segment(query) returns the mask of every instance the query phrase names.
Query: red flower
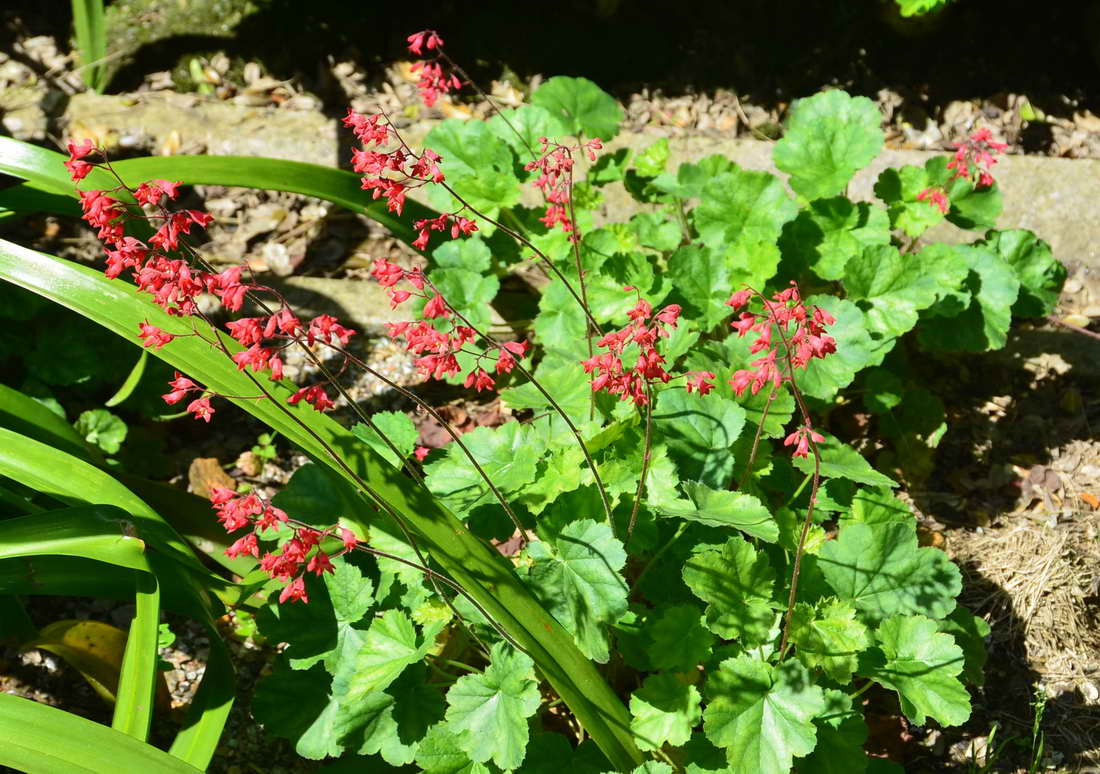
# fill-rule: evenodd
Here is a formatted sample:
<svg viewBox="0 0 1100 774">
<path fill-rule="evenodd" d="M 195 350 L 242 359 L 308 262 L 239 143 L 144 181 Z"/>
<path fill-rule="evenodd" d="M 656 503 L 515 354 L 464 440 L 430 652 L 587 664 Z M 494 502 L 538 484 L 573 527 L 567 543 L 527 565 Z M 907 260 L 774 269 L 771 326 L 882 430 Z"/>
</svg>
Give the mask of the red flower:
<svg viewBox="0 0 1100 774">
<path fill-rule="evenodd" d="M 448 317 L 450 313 L 441 295 L 434 295 L 425 305 L 423 311 L 423 316 L 427 319 L 431 319 L 441 317 Z"/>
<path fill-rule="evenodd" d="M 816 443 L 820 443 L 825 440 L 823 436 L 808 427 L 804 426 L 798 428 L 784 439 L 784 445 L 789 446 L 797 444 L 796 448 L 792 455 L 794 457 L 809 457 L 809 439 Z"/>
<path fill-rule="evenodd" d="M 493 379 L 487 372 L 479 368 L 470 372 L 466 378 L 464 384 L 466 388 L 474 387 L 479 392 L 485 389 L 492 389 L 495 384 Z"/>
<path fill-rule="evenodd" d="M 307 570 L 313 572 L 319 577 L 325 572 L 334 573 L 335 568 L 331 563 L 328 555 L 321 551 L 317 551 L 307 564 Z"/>
<path fill-rule="evenodd" d="M 239 539 L 226 549 L 225 554 L 232 558 L 235 558 L 243 554 L 251 555 L 259 559 L 259 548 L 255 533 L 251 533 Z"/>
<path fill-rule="evenodd" d="M 288 600 L 297 601 L 308 603 L 308 598 L 305 587 L 303 577 L 299 576 L 289 583 L 282 591 L 279 598 L 280 605 Z"/>
<path fill-rule="evenodd" d="M 328 396 L 324 388 L 319 385 L 313 385 L 300 389 L 287 399 L 288 404 L 294 405 L 304 399 L 305 401 L 313 406 L 315 410 L 322 412 L 329 410 L 334 407 L 334 403 Z"/>
<path fill-rule="evenodd" d="M 191 402 L 187 407 L 187 411 L 193 414 L 196 419 L 201 419 L 209 423 L 212 416 L 215 412 L 208 398 L 200 398 Z"/>
<path fill-rule="evenodd" d="M 422 462 L 428 455 L 430 451 L 427 447 L 417 446 L 414 451 L 414 455 L 418 461 Z"/>
<path fill-rule="evenodd" d="M 95 143 L 90 139 L 86 139 L 79 146 L 71 141 L 66 145 L 70 155 L 64 166 L 69 170 L 71 178 L 74 182 L 78 182 L 86 177 L 95 166 L 92 164 L 81 160 L 95 151 Z"/>
<path fill-rule="evenodd" d="M 339 533 L 345 549 L 347 551 L 354 549 L 358 542 L 358 539 L 354 532 L 344 527 L 339 527 Z"/>
<path fill-rule="evenodd" d="M 166 403 L 173 405 L 180 402 L 190 391 L 202 389 L 191 380 L 181 374 L 177 371 L 174 379 L 167 384 L 174 389 L 172 391 L 162 396 Z"/>
<path fill-rule="evenodd" d="M 950 208 L 949 202 L 944 191 L 937 187 L 932 188 L 927 188 L 918 193 L 917 200 L 925 202 L 939 209 L 941 213 L 946 215 Z"/>
<path fill-rule="evenodd" d="M 379 258 L 372 263 L 371 276 L 379 282 L 383 287 L 391 287 L 395 285 L 404 277 L 405 273 L 402 268 L 383 259 Z"/>
<path fill-rule="evenodd" d="M 166 332 L 146 322 L 139 323 L 139 336 L 143 341 L 143 346 L 147 348 L 152 347 L 156 349 L 160 349 L 175 338 L 175 335 Z"/>
<path fill-rule="evenodd" d="M 687 373 L 686 390 L 689 394 L 696 390 L 702 395 L 706 395 L 714 389 L 715 385 L 707 380 L 713 380 L 715 376 L 714 372 L 704 371 L 693 371 Z"/>
<path fill-rule="evenodd" d="M 430 50 L 440 49 L 443 45 L 443 41 L 436 31 L 432 30 L 426 30 L 412 34 L 407 37 L 409 52 L 418 56 L 422 55 L 423 48 Z"/>
<path fill-rule="evenodd" d="M 173 182 L 156 179 L 141 184 L 134 192 L 134 197 L 140 204 L 155 205 L 159 203 L 161 196 L 166 196 L 170 200 L 174 200 L 178 194 L 178 187 L 183 183 L 179 181 Z"/>
</svg>

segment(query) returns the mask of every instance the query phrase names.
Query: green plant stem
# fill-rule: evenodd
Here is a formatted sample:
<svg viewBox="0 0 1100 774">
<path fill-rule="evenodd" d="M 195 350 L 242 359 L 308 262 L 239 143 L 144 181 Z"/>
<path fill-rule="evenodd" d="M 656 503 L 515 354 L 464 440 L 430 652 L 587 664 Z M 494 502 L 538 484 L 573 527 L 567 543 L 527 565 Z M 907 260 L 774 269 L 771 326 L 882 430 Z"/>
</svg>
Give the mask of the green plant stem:
<svg viewBox="0 0 1100 774">
<path fill-rule="evenodd" d="M 739 481 L 735 485 L 730 488 L 734 491 L 739 491 L 748 479 L 752 472 L 762 435 L 763 430 L 771 405 L 777 396 L 779 388 L 774 386 L 761 414 L 760 420 L 758 424 L 750 454 L 745 468 Z"/>
<path fill-rule="evenodd" d="M 861 687 L 849 695 L 849 699 L 855 699 L 861 695 L 874 685 L 874 680 L 867 680 Z"/>
<path fill-rule="evenodd" d="M 789 505 L 795 501 L 812 478 L 812 474 L 806 474 L 800 484 L 788 499 L 787 504 Z"/>
<path fill-rule="evenodd" d="M 543 396 L 568 426 L 579 446 L 593 475 L 602 502 L 609 527 L 614 535 L 615 529 L 612 511 L 606 489 L 600 476 L 596 465 L 579 431 L 568 415 L 553 397 L 530 372 L 523 365 L 520 359 L 516 358 L 514 368 L 529 380 Z M 481 331 L 459 312 L 451 307 L 451 310 L 460 321 L 477 335 L 499 350 L 503 350 L 503 345 L 494 338 Z M 434 292 L 439 294 L 438 288 L 425 276 L 424 282 Z"/>
<path fill-rule="evenodd" d="M 686 530 L 689 525 L 688 522 L 682 522 L 674 534 L 651 558 L 639 574 L 629 589 L 628 596 L 633 594 L 641 582 L 658 560 L 676 543 Z"/>
<path fill-rule="evenodd" d="M 821 460 L 820 451 L 812 435 L 809 409 L 797 385 L 795 377 L 790 345 L 786 335 L 785 326 L 777 322 L 771 305 L 760 292 L 750 288 L 754 294 L 762 299 L 772 321 L 782 340 L 790 387 L 801 414 L 802 420 L 808 432 L 808 443 L 814 455 L 814 469 L 811 492 L 806 516 L 803 523 L 796 549 L 790 587 L 779 652 L 779 661 L 785 657 L 788 647 L 791 622 L 795 604 L 802 559 L 805 549 L 805 544 L 812 522 L 817 493 L 820 483 L 820 468 Z"/>
</svg>

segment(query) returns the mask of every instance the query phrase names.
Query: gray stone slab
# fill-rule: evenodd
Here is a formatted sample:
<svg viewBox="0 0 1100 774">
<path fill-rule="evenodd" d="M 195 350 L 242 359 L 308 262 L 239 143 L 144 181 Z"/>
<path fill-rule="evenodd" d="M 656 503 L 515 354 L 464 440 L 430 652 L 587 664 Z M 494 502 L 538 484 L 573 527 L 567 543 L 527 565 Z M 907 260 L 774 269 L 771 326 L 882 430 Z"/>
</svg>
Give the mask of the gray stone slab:
<svg viewBox="0 0 1100 774">
<path fill-rule="evenodd" d="M 157 152 L 193 153 L 202 152 L 212 155 L 262 156 L 336 166 L 339 160 L 337 125 L 334 120 L 316 111 L 243 106 L 194 95 L 169 92 L 144 92 L 128 95 L 102 95 L 83 93 L 72 98 L 65 114 L 69 135 L 100 138 L 110 146 L 147 147 Z"/>
<path fill-rule="evenodd" d="M 993 169 L 1004 196 L 1004 210 L 998 228 L 1027 228 L 1050 243 L 1055 254 L 1060 260 L 1100 268 L 1100 160 L 1051 158 L 1039 156 L 1004 156 Z M 746 169 L 767 171 L 786 179 L 771 163 L 772 143 L 743 139 L 722 140 L 709 137 L 670 137 L 670 168 L 717 153 L 728 157 Z M 884 168 L 907 165 L 922 165 L 931 157 L 942 154 L 919 151 L 884 149 L 871 165 L 857 173 L 849 187 L 849 195 L 855 200 L 873 201 L 873 185 Z M 924 240 L 956 242 L 974 240 L 974 234 L 944 223 L 928 232 Z M 660 138 L 656 135 L 627 134 L 608 144 L 609 150 L 625 146 L 643 148 Z M 626 207 L 628 197 L 623 190 L 609 205 Z"/>
<path fill-rule="evenodd" d="M 99 137 L 108 132 L 135 143 L 142 137 L 159 149 L 174 131 L 184 150 L 196 144 L 212 155 L 259 155 L 336 166 L 340 160 L 337 122 L 315 111 L 296 111 L 248 107 L 169 92 L 110 96 L 86 94 L 74 96 L 67 113 L 71 130 L 89 132 Z M 1028 228 L 1050 243 L 1060 260 L 1100 268 L 1100 160 L 1051 158 L 1036 156 L 1004 156 L 994 169 L 1004 193 L 1005 206 L 999 228 Z M 726 155 L 745 168 L 778 173 L 771 162 L 772 143 L 755 140 L 693 136 L 670 137 L 671 167 L 715 153 Z M 874 182 L 885 167 L 909 164 L 921 165 L 936 153 L 885 149 L 870 166 L 856 174 L 848 191 L 854 199 L 872 200 Z M 607 186 L 605 214 L 619 220 L 628 217 L 640 208 L 620 186 Z M 660 133 L 625 133 L 607 145 L 609 151 L 625 146 L 641 148 L 659 139 Z M 975 237 L 946 223 L 929 232 L 927 240 L 966 241 Z M 416 146 L 434 124 L 424 122 L 402 130 L 406 140 Z M 537 202 L 537 195 L 532 192 L 531 204 Z"/>
</svg>

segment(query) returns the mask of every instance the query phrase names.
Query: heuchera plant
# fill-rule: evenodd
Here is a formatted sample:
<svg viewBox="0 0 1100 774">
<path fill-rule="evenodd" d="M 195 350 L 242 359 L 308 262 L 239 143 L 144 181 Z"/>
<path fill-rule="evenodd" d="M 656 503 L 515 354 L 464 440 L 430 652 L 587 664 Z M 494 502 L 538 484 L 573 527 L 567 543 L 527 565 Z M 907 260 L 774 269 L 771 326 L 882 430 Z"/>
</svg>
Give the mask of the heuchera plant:
<svg viewBox="0 0 1100 774">
<path fill-rule="evenodd" d="M 894 492 L 898 479 L 921 481 L 947 425 L 943 405 L 921 382 L 911 358 L 1000 348 L 1013 318 L 1049 314 L 1066 274 L 1046 245 L 1028 232 L 994 230 L 1002 199 L 991 169 L 1001 145 L 980 127 L 953 156 L 882 172 L 871 203 L 847 199 L 847 184 L 883 147 L 879 113 L 871 101 L 833 90 L 797 102 L 773 156 L 786 181 L 715 155 L 669 170 L 666 139 L 638 152 L 611 146 L 623 114 L 613 99 L 584 78 L 549 79 L 519 109 L 496 109 L 488 121 L 443 120 L 416 150 L 386 115 L 349 112 L 344 121 L 362 144 L 351 159 L 365 191 L 400 216 L 410 195 L 425 197 L 442 213 L 414 224 L 427 271 L 379 255 L 370 273 L 409 319 L 386 326 L 425 377 L 499 395 L 513 421 L 461 434 L 416 393 L 390 385 L 445 427 L 453 441 L 438 452 L 420 447 L 408 415 L 364 413 L 342 386 L 350 369 L 373 370 L 346 347 L 354 332 L 325 314 L 306 321 L 241 266 L 216 271 L 183 238 L 211 221 L 203 212 L 171 208 L 180 184 L 156 179 L 129 191 L 137 205 L 125 205 L 115 191 L 81 190 L 82 211 L 106 244 L 108 277 L 127 274 L 169 314 L 215 322 L 199 298 L 211 295 L 231 318 L 207 342 L 252 379 L 257 393 L 236 399 L 273 400 L 288 348 L 300 347 L 320 376 L 288 397 L 325 412 L 344 404 L 358 436 L 495 546 L 629 706 L 631 732 L 645 771 L 821 772 L 866 770 L 864 701 L 873 687 L 916 725 L 963 723 L 971 713 L 966 684 L 981 683 L 987 625 L 956 604 L 962 577 L 942 551 L 918 545 L 915 517 Z M 240 535 L 228 553 L 255 558 L 279 593 L 257 620 L 267 638 L 289 644 L 251 705 L 269 732 L 292 739 L 306 758 L 360 754 L 431 772 L 611 768 L 594 740 L 563 709 L 519 645 L 415 544 L 349 530 L 315 466 L 306 465 L 273 500 L 217 488 L 211 500 L 225 529 Z M 430 29 L 408 38 L 428 106 L 471 83 Z M 541 273 L 535 319 L 494 325 L 490 312 L 503 276 L 527 261 Z M 874 465 L 829 430 L 831 412 L 857 402 L 870 414 L 883 449 Z M 164 398 L 209 423 L 219 396 L 178 372 Z M 606 191 L 621 185 L 640 205 L 630 220 L 594 225 Z M 943 224 L 987 231 L 970 244 L 918 243 L 927 228 Z M 70 146 L 69 170 L 78 182 L 105 159 L 89 143 Z M 137 332 L 147 348 L 172 347 L 175 336 L 146 323 Z M 153 227 L 145 241 L 125 234 L 126 221 L 141 219 Z"/>
</svg>

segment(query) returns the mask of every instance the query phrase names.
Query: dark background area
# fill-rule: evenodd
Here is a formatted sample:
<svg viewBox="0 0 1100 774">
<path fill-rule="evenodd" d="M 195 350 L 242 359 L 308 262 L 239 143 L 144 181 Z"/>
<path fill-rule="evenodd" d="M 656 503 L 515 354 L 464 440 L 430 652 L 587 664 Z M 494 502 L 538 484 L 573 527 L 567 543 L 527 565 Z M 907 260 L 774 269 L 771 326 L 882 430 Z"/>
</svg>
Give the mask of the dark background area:
<svg viewBox="0 0 1100 774">
<path fill-rule="evenodd" d="M 261 60 L 275 77 L 301 76 L 307 84 L 328 56 L 353 57 L 367 65 L 408 57 L 401 43 L 409 32 L 428 27 L 440 30 L 454 59 L 472 65 L 470 73 L 479 79 L 498 77 L 507 69 L 523 78 L 538 74 L 584 75 L 621 98 L 646 86 L 671 95 L 724 88 L 767 108 L 832 84 L 873 97 L 884 86 L 925 102 L 929 113 L 955 99 L 991 98 L 1010 92 L 1027 94 L 1032 103 L 1053 115 L 1068 115 L 1076 108 L 1097 108 L 1100 68 L 1100 1 L 1088 0 L 1037 3 L 1032 0 L 953 0 L 944 10 L 926 17 L 902 20 L 892 0 L 696 0 L 672 4 L 666 0 L 571 0 L 554 4 L 500 0 L 415 3 L 352 2 L 345 0 L 252 0 L 258 10 L 243 20 L 230 39 L 201 31 L 143 46 L 117 72 L 110 91 L 130 91 L 150 71 L 168 69 L 183 55 L 212 50 Z M 3 10 L 5 51 L 17 30 L 66 38 L 72 21 L 68 1 L 9 0 Z"/>
</svg>

